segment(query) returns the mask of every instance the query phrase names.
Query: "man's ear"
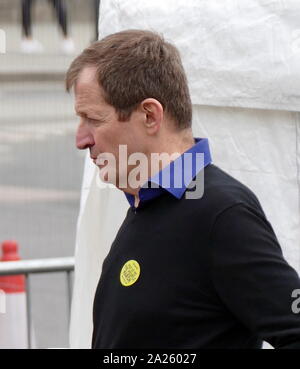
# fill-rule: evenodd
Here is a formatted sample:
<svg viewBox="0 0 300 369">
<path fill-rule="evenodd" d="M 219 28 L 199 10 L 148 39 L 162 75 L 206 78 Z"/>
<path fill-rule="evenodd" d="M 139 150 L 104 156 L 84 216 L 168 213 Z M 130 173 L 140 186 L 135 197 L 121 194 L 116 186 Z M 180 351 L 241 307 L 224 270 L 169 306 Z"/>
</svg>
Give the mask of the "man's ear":
<svg viewBox="0 0 300 369">
<path fill-rule="evenodd" d="M 160 128 L 161 124 L 162 124 L 164 112 L 163 108 L 161 104 L 158 100 L 152 98 L 148 98 L 144 100 L 143 100 L 140 106 L 141 107 L 141 111 L 145 114 L 145 118 L 144 123 L 146 129 L 149 134 L 153 134 L 157 133 Z"/>
</svg>

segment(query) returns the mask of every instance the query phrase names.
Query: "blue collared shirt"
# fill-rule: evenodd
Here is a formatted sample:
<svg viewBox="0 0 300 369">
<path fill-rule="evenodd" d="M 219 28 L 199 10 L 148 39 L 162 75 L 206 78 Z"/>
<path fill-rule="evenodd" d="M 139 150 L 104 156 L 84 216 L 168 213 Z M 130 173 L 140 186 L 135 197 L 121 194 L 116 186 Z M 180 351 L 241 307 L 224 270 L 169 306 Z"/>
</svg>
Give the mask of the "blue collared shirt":
<svg viewBox="0 0 300 369">
<path fill-rule="evenodd" d="M 152 200 L 167 191 L 180 200 L 189 185 L 199 172 L 212 161 L 209 147 L 208 138 L 195 138 L 195 145 L 185 152 L 155 175 L 149 178 L 147 182 L 141 187 L 138 193 L 139 199 L 139 203 L 138 207 L 141 207 L 144 203 Z M 135 196 L 131 194 L 124 192 L 131 207 L 135 207 Z"/>
</svg>

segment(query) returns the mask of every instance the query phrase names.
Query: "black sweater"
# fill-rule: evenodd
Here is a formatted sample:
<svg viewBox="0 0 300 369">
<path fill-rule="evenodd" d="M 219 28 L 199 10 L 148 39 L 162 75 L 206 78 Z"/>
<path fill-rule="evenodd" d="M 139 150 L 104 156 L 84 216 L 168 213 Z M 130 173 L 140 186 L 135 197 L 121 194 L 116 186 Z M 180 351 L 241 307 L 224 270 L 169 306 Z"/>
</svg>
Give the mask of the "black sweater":
<svg viewBox="0 0 300 369">
<path fill-rule="evenodd" d="M 199 199 L 177 199 L 167 192 L 135 211 L 133 207 L 129 208 L 125 219 L 119 230 L 103 265 L 102 272 L 95 296 L 93 313 L 94 325 L 92 348 L 148 348 L 179 349 L 224 348 L 260 348 L 264 339 L 276 348 L 300 348 L 300 315 L 292 312 L 292 291 L 300 288 L 300 281 L 296 272 L 285 260 L 273 230 L 254 194 L 245 186 L 212 164 L 204 169 L 204 196 Z M 123 286 L 120 280 L 120 271 L 128 260 L 134 260 L 140 265 L 140 275 L 131 286 Z"/>
</svg>

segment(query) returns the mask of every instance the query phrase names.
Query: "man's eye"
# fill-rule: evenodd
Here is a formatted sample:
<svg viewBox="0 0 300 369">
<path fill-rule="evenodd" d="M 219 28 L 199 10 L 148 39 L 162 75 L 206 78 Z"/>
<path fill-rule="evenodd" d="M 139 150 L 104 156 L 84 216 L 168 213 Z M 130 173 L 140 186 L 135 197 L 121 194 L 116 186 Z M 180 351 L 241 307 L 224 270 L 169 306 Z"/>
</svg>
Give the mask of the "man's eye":
<svg viewBox="0 0 300 369">
<path fill-rule="evenodd" d="M 91 118 L 86 118 L 88 122 L 89 123 L 93 124 L 97 124 L 101 123 L 99 120 Z"/>
</svg>

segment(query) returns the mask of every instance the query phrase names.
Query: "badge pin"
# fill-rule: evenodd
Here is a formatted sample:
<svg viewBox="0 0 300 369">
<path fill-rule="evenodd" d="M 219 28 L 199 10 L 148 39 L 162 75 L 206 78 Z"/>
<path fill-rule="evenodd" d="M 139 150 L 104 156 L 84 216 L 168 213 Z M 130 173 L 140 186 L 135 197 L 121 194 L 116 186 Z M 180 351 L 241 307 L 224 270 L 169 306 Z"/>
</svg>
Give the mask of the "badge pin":
<svg viewBox="0 0 300 369">
<path fill-rule="evenodd" d="M 140 267 L 139 263 L 135 260 L 128 260 L 123 266 L 120 273 L 120 281 L 123 286 L 130 286 L 134 284 L 138 279 L 140 274 Z"/>
</svg>

